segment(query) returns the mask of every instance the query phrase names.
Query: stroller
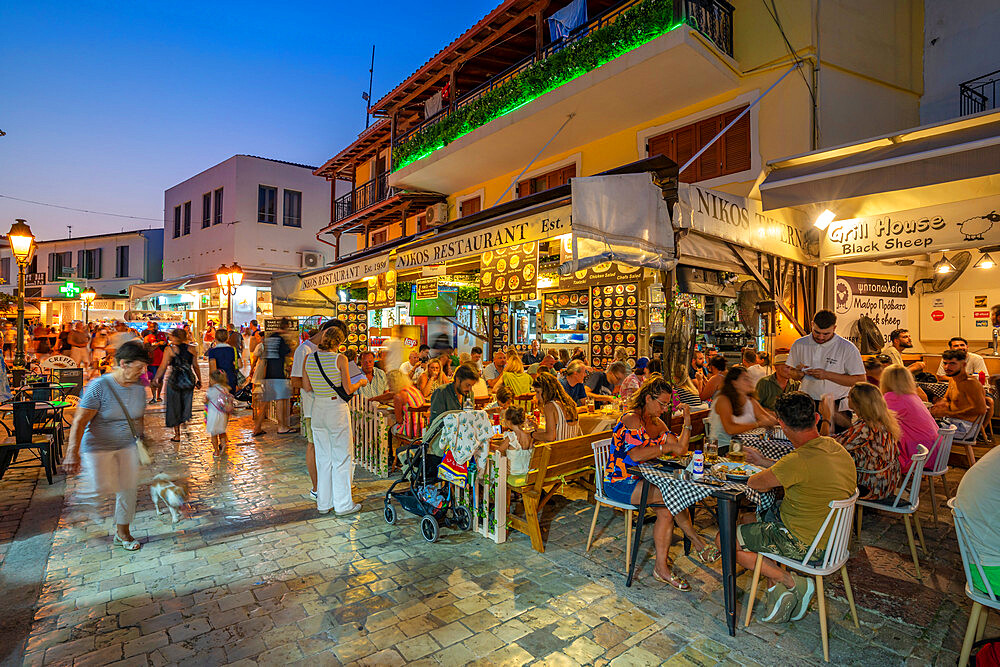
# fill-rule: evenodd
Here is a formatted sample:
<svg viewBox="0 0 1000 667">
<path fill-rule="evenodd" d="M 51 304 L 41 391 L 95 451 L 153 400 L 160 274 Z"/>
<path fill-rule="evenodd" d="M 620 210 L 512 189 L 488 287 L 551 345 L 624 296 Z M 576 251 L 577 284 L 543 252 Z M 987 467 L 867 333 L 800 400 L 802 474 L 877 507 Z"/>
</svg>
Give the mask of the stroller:
<svg viewBox="0 0 1000 667">
<path fill-rule="evenodd" d="M 466 531 L 472 527 L 472 514 L 467 508 L 454 502 L 452 496 L 453 485 L 438 478 L 437 469 L 442 459 L 429 453 L 426 444 L 419 442 L 402 451 L 408 451 L 410 455 L 401 477 L 392 483 L 385 495 L 384 519 L 392 526 L 397 522 L 397 512 L 392 502 L 394 498 L 405 511 L 421 518 L 420 531 L 425 540 L 432 543 L 437 541 L 441 524 Z M 442 495 L 441 484 L 447 487 L 446 495 Z"/>
<path fill-rule="evenodd" d="M 252 380 L 248 379 L 243 385 L 239 387 L 233 392 L 233 396 L 236 401 L 245 402 L 248 409 L 251 407 L 252 401 L 252 395 L 253 385 Z"/>
</svg>

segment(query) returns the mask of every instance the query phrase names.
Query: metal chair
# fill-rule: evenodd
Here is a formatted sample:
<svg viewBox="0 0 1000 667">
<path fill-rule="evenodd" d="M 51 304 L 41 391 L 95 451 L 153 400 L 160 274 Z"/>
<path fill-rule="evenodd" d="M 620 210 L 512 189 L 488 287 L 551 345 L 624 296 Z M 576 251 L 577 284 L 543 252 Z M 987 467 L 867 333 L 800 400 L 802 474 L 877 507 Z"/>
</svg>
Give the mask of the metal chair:
<svg viewBox="0 0 1000 667">
<path fill-rule="evenodd" d="M 45 471 L 47 482 L 52 484 L 52 478 L 56 471 L 54 436 L 50 434 L 37 432 L 35 427 L 39 412 L 46 412 L 50 410 L 57 413 L 57 409 L 51 406 L 38 408 L 39 404 L 33 401 L 18 401 L 13 403 L 13 427 L 8 426 L 5 422 L 0 421 L 0 425 L 7 431 L 8 437 L 0 443 L 0 479 L 9 468 L 29 466 L 15 466 L 18 454 L 23 451 L 38 450 L 37 459 Z"/>
<path fill-rule="evenodd" d="M 949 469 L 948 462 L 955 433 L 957 429 L 953 424 L 939 427 L 938 436 L 929 451 L 928 460 L 932 462 L 930 469 L 925 468 L 923 472 L 924 476 L 928 477 L 930 500 L 934 524 L 938 524 L 936 495 L 934 481 L 939 476 L 947 498 L 950 494 L 945 476 Z"/>
<path fill-rule="evenodd" d="M 928 448 L 923 445 L 918 445 L 918 452 L 912 457 L 910 467 L 894 499 L 890 500 L 857 500 L 857 533 L 860 538 L 862 519 L 862 507 L 868 507 L 903 515 L 909 546 L 914 564 L 917 578 L 922 578 L 920 570 L 916 548 L 910 523 L 910 516 L 913 515 L 913 520 L 922 549 L 926 555 L 925 543 L 918 517 L 915 514 L 919 504 L 920 484 L 922 476 L 924 463 L 928 456 Z M 909 483 L 909 490 L 906 499 L 901 498 Z"/>
<path fill-rule="evenodd" d="M 603 474 L 609 460 L 612 440 L 608 438 L 592 443 L 595 467 L 595 509 L 585 550 L 589 552 L 592 542 L 600 507 L 604 505 L 613 508 L 624 510 L 626 525 L 625 571 L 628 572 L 630 563 L 633 513 L 639 509 L 636 505 L 611 500 L 603 493 Z"/>
<path fill-rule="evenodd" d="M 814 576 L 816 581 L 816 593 L 819 610 L 821 635 L 825 661 L 829 663 L 829 642 L 823 577 L 831 574 L 839 570 L 844 584 L 845 591 L 856 627 L 860 627 L 852 590 L 845 565 L 849 557 L 849 548 L 853 510 L 859 495 L 857 490 L 849 499 L 829 502 L 830 511 L 805 556 L 801 561 L 770 553 L 758 553 L 748 598 L 745 625 L 749 625 L 759 580 L 762 561 L 765 557 L 810 576 Z M 828 543 L 822 561 L 816 565 L 810 564 L 813 555 L 817 550 L 822 538 L 830 527 Z"/>
<path fill-rule="evenodd" d="M 1000 591 L 994 591 L 983 568 L 981 560 L 971 536 L 971 531 L 965 516 L 952 498 L 946 503 L 952 512 L 966 579 L 965 593 L 974 602 L 968 622 L 958 665 L 964 667 L 968 664 L 973 643 L 981 639 L 985 630 L 989 609 L 1000 610 Z M 975 567 L 985 591 L 973 584 L 972 567 Z"/>
</svg>

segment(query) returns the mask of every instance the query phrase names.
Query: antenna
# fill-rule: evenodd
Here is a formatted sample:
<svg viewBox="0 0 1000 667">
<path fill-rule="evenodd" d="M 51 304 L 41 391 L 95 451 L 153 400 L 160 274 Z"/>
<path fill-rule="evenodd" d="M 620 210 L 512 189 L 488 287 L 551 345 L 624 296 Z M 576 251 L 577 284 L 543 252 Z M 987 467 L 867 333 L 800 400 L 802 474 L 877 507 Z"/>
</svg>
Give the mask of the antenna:
<svg viewBox="0 0 1000 667">
<path fill-rule="evenodd" d="M 68 238 L 71 239 L 72 237 L 72 225 L 67 225 L 68 233 Z"/>
<path fill-rule="evenodd" d="M 375 45 L 373 43 L 371 61 L 369 87 L 367 93 L 362 93 L 362 97 L 366 102 L 366 122 L 365 124 L 367 130 L 370 123 L 370 116 L 371 100 L 373 81 L 374 64 L 375 54 Z"/>
</svg>

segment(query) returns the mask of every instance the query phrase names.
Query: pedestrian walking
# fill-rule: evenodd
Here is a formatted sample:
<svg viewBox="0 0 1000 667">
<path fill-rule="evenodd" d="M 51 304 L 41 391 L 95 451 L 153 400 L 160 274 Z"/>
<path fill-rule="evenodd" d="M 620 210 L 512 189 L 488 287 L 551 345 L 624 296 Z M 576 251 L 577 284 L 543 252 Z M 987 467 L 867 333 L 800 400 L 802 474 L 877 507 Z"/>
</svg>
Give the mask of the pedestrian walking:
<svg viewBox="0 0 1000 667">
<path fill-rule="evenodd" d="M 278 434 L 288 434 L 297 431 L 288 427 L 289 417 L 289 400 L 291 396 L 291 385 L 286 369 L 286 361 L 293 355 L 293 350 L 285 338 L 291 331 L 291 321 L 287 318 L 282 318 L 279 324 L 279 331 L 271 333 L 263 340 L 263 350 L 264 376 L 261 399 L 264 403 L 277 402 Z M 263 416 L 266 412 L 266 408 L 259 414 L 260 422 L 255 419 L 253 436 L 265 433 L 262 429 Z"/>
<path fill-rule="evenodd" d="M 173 428 L 174 435 L 170 442 L 180 442 L 180 426 L 190 420 L 192 416 L 193 390 L 202 386 L 200 372 L 192 346 L 187 341 L 187 331 L 176 327 L 169 333 L 170 345 L 165 352 L 163 361 L 153 381 L 156 384 L 161 384 L 168 368 L 170 373 L 166 380 L 165 399 L 165 420 L 167 428 Z"/>
<path fill-rule="evenodd" d="M 85 324 L 81 322 L 77 322 L 75 326 L 69 331 L 67 338 L 69 349 L 69 356 L 77 363 L 78 367 L 85 369 L 90 366 L 90 336 Z"/>
<path fill-rule="evenodd" d="M 206 430 L 210 436 L 215 454 L 222 454 L 228 445 L 227 432 L 229 417 L 234 408 L 234 400 L 229 387 L 226 373 L 220 370 L 212 370 L 209 375 L 209 381 L 210 385 L 205 396 L 205 416 Z"/>
<path fill-rule="evenodd" d="M 149 358 L 144 347 L 138 342 L 124 345 L 116 350 L 114 371 L 89 382 L 76 409 L 67 449 L 62 464 L 66 475 L 85 474 L 80 500 L 95 507 L 100 498 L 115 494 L 114 522 L 116 527 L 113 543 L 128 551 L 138 550 L 142 545 L 130 533 L 130 525 L 134 519 L 139 461 L 135 437 L 144 435 L 145 388 L 139 381 L 146 371 Z"/>
</svg>

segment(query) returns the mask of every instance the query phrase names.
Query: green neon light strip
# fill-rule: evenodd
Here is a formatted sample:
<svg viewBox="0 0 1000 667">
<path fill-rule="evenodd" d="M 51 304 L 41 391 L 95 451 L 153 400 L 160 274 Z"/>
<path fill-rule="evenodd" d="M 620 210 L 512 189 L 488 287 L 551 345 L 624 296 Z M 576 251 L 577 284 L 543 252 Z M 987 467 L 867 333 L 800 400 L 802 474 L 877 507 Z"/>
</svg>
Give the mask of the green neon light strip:
<svg viewBox="0 0 1000 667">
<path fill-rule="evenodd" d="M 393 149 L 393 171 L 397 171 L 427 156 L 495 119 L 505 116 L 546 94 L 677 28 L 681 24 L 673 22 L 672 0 L 645 0 L 620 13 L 615 20 L 555 53 L 545 60 L 535 63 L 475 101 L 460 108 L 454 113 L 416 132 Z"/>
</svg>

